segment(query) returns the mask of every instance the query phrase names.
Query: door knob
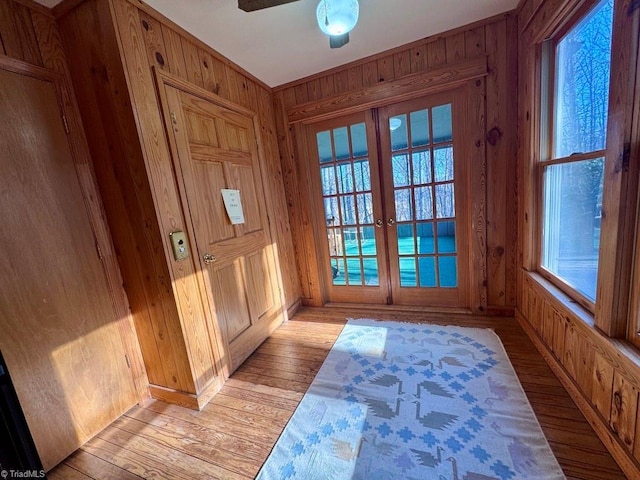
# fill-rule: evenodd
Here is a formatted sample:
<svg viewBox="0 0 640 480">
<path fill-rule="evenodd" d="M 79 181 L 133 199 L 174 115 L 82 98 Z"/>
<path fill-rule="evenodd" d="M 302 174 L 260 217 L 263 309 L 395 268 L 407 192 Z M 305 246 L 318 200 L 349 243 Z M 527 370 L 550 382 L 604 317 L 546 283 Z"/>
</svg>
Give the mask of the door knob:
<svg viewBox="0 0 640 480">
<path fill-rule="evenodd" d="M 395 224 L 395 220 L 393 218 L 389 218 L 387 222 L 388 225 L 391 226 Z"/>
<path fill-rule="evenodd" d="M 378 219 L 375 223 L 376 227 L 378 228 L 382 228 L 384 223 L 382 219 Z"/>
<path fill-rule="evenodd" d="M 216 257 L 214 255 L 207 253 L 203 255 L 203 260 L 205 264 L 211 264 L 215 262 L 216 261 Z"/>
</svg>

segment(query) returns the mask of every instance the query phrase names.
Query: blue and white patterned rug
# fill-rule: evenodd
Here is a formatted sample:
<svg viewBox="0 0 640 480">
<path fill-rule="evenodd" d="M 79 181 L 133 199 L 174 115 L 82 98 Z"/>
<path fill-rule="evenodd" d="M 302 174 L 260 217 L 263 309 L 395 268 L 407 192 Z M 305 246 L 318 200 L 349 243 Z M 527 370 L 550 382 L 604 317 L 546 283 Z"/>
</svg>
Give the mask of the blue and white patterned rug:
<svg viewBox="0 0 640 480">
<path fill-rule="evenodd" d="M 360 320 L 349 320 L 257 477 L 263 480 L 288 479 L 351 479 L 384 480 L 388 479 L 483 480 L 539 479 L 550 480 L 565 478 L 543 434 L 498 336 L 492 330 L 484 329 Z"/>
</svg>

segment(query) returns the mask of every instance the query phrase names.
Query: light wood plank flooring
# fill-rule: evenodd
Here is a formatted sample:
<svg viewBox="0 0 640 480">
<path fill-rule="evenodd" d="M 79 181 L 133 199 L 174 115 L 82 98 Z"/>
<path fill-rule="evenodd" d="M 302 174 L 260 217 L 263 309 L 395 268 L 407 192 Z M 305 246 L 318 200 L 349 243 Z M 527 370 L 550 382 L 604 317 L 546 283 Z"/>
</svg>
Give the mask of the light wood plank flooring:
<svg viewBox="0 0 640 480">
<path fill-rule="evenodd" d="M 145 478 L 154 479 L 251 479 L 256 475 L 343 327 L 346 317 L 362 317 L 494 328 L 502 341 L 553 450 L 568 479 L 625 479 L 623 474 L 564 389 L 514 319 L 435 315 L 413 312 L 329 308 L 317 309 L 305 308 L 279 329 L 234 373 L 217 396 L 200 412 L 155 401 L 133 408 L 48 474 L 52 480 L 124 480 Z"/>
</svg>

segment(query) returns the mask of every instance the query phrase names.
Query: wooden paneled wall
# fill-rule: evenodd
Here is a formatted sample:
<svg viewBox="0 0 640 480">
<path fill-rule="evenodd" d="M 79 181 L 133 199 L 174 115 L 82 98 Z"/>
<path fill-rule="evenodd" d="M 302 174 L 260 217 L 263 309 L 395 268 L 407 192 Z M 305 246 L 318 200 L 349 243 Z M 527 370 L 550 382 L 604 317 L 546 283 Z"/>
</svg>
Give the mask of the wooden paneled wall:
<svg viewBox="0 0 640 480">
<path fill-rule="evenodd" d="M 561 292 L 537 275 L 526 272 L 522 275 L 521 293 L 517 313 L 518 320 L 534 342 L 601 439 L 629 478 L 640 478 L 640 414 L 639 403 L 640 381 L 640 356 L 635 348 L 627 342 L 608 338 L 594 328 L 592 318 L 573 302 L 563 298 Z"/>
<path fill-rule="evenodd" d="M 270 220 L 276 234 L 275 238 L 281 271 L 284 290 L 285 304 L 289 309 L 300 299 L 300 290 L 293 252 L 293 247 L 288 216 L 283 213 L 287 211 L 276 133 L 274 109 L 271 89 L 262 82 L 179 27 L 157 13 L 141 1 L 133 1 L 138 8 L 138 15 L 146 48 L 147 58 L 150 67 L 165 70 L 170 73 L 257 113 L 261 129 L 263 155 L 266 161 L 267 171 L 263 172 L 267 179 L 264 183 L 267 190 L 266 195 L 272 205 L 272 209 L 276 214 Z"/>
<path fill-rule="evenodd" d="M 130 27 L 141 31 L 148 67 L 161 69 L 258 113 L 261 127 L 263 154 L 268 166 L 266 186 L 269 190 L 268 195 L 274 211 L 280 214 L 270 219 L 274 227 L 284 290 L 285 304 L 291 308 L 300 298 L 299 284 L 296 270 L 288 217 L 281 212 L 286 212 L 275 127 L 271 89 L 226 58 L 216 52 L 142 2 L 133 0 L 129 3 L 135 7 L 137 25 Z M 74 21 L 91 20 L 99 33 L 105 33 L 104 29 L 85 7 L 81 15 L 74 7 L 80 2 L 74 0 L 60 4 L 55 11 L 63 27 Z M 73 46 L 70 37 L 69 48 L 87 48 L 85 44 Z M 102 71 L 103 77 L 113 72 Z M 62 28 L 65 32 L 74 30 L 70 28 Z M 100 46 L 93 40 L 94 49 Z M 94 72 L 95 77 L 101 72 Z M 69 14 L 76 19 L 72 20 Z"/>
<path fill-rule="evenodd" d="M 0 55 L 59 74 L 64 84 L 64 110 L 72 113 L 67 117 L 76 168 L 96 239 L 96 245 L 99 250 L 118 317 L 122 340 L 129 355 L 136 387 L 141 399 L 148 397 L 148 380 L 143 364 L 138 340 L 130 312 L 128 299 L 122 286 L 122 277 L 118 264 L 110 230 L 105 218 L 104 206 L 99 196 L 93 167 L 69 71 L 67 58 L 55 20 L 49 9 L 29 0 L 0 0 Z"/>
<path fill-rule="evenodd" d="M 42 77 L 52 76 L 59 85 L 62 105 L 61 110 L 65 112 L 68 140 L 86 211 L 95 241 L 95 245 L 101 261 L 109 296 L 113 305 L 114 317 L 107 320 L 117 327 L 119 333 L 113 342 L 122 342 L 129 362 L 138 400 L 142 401 L 149 398 L 148 380 L 143 363 L 141 351 L 118 263 L 109 227 L 105 219 L 104 207 L 99 194 L 94 171 L 68 67 L 68 61 L 54 17 L 48 9 L 29 0 L 0 0 L 0 57 L 12 59 L 15 68 Z M 43 335 L 50 326 L 42 325 L 42 331 L 25 331 L 21 334 L 15 331 L 8 338 L 23 337 L 23 343 L 15 346 L 23 352 L 26 364 L 8 366 L 16 372 L 21 369 L 40 371 L 29 366 L 28 362 L 52 352 L 29 353 L 34 338 Z M 55 432 L 44 440 L 51 443 L 38 445 L 46 469 L 51 467 L 52 455 L 59 455 L 66 445 L 62 445 Z M 72 430 L 81 442 L 105 425 L 84 425 L 77 423 L 78 419 L 69 419 L 68 427 Z M 34 399 L 54 395 L 53 385 L 61 379 L 49 378 L 34 379 L 41 384 L 39 395 L 32 395 Z M 41 417 L 54 414 L 55 402 L 48 404 L 37 404 L 33 408 L 44 411 Z M 60 231 L 54 229 L 46 231 L 43 225 L 43 230 L 36 233 L 42 237 L 60 238 Z M 76 374 L 72 367 L 59 370 L 58 375 L 67 375 L 72 379 Z M 85 403 L 73 406 L 90 411 L 92 404 L 88 397 L 83 396 Z M 67 325 L 64 333 L 70 335 L 81 330 L 76 325 Z M 70 391 L 66 397 L 55 400 L 63 402 L 79 396 Z M 93 411 L 94 418 L 99 419 L 108 412 Z M 95 377 L 95 388 L 99 389 L 101 377 L 98 373 Z M 38 252 L 43 255 L 55 255 L 55 252 Z M 81 345 L 83 338 L 72 339 Z M 61 324 L 65 318 L 53 320 Z M 4 91 L 2 95 L 10 95 L 11 91 Z M 60 419 L 64 417 L 64 412 L 59 412 Z M 37 283 L 39 278 L 34 278 L 32 282 Z M 70 185 L 71 191 L 76 186 Z M 44 430 L 52 426 L 46 425 Z"/>
<path fill-rule="evenodd" d="M 515 48 L 516 16 L 504 15 L 399 47 L 274 89 L 280 145 L 290 218 L 303 297 L 306 303 L 314 305 L 321 304 L 318 267 L 315 261 L 315 248 L 310 213 L 315 207 L 306 193 L 304 173 L 301 164 L 304 160 L 298 148 L 295 127 L 288 124 L 288 120 L 306 109 L 312 110 L 314 103 L 351 95 L 355 98 L 363 92 L 431 72 L 455 68 L 466 61 L 485 56 L 489 71 L 486 80 L 486 108 L 483 112 L 486 162 L 486 198 L 473 199 L 485 206 L 486 218 L 486 251 L 473 255 L 484 256 L 478 264 L 486 264 L 486 285 L 479 286 L 486 289 L 483 311 L 496 314 L 512 312 L 516 301 L 516 163 L 516 141 L 514 125 L 516 121 L 516 90 L 517 52 Z"/>
<path fill-rule="evenodd" d="M 297 304 L 300 293 L 286 208 L 275 129 L 272 95 L 269 88 L 140 1 L 132 0 L 70 0 L 55 8 L 66 48 L 76 60 L 71 69 L 81 103 L 81 110 L 88 133 L 102 195 L 107 199 L 107 211 L 140 338 L 153 395 L 199 408 L 220 388 L 226 362 L 213 310 L 209 310 L 205 295 L 198 280 L 198 262 L 192 258 L 182 262 L 174 261 L 168 238 L 169 232 L 187 229 L 162 119 L 162 110 L 157 96 L 153 69 L 161 70 L 256 112 L 260 126 L 261 168 L 278 268 L 275 273 L 281 280 L 280 304 L 289 309 Z"/>
<path fill-rule="evenodd" d="M 623 470 L 629 478 L 640 478 L 640 352 L 628 342 L 606 336 L 621 328 L 606 328 L 617 321 L 612 318 L 626 289 L 610 281 L 598 284 L 599 300 L 604 287 L 608 312 L 597 311 L 593 314 L 584 309 L 536 272 L 539 229 L 537 195 L 539 182 L 536 165 L 539 154 L 539 78 L 540 45 L 560 24 L 560 20 L 584 2 L 571 0 L 524 0 L 518 10 L 519 46 L 518 104 L 519 238 L 518 246 L 519 260 L 517 318 L 527 332 Z M 637 42 L 637 17 L 630 8 L 630 0 L 616 0 L 611 95 L 613 102 L 608 114 L 616 116 L 616 129 L 623 133 L 640 112 L 640 103 L 626 100 L 633 87 L 637 58 L 632 44 Z M 632 264 L 628 256 L 622 269 L 617 259 L 632 252 L 618 252 L 619 248 L 631 248 L 615 242 L 601 249 L 601 255 L 607 255 L 607 264 L 598 272 L 623 279 Z M 610 198 L 603 205 L 603 218 L 610 212 L 610 224 L 602 226 L 603 236 L 609 236 L 605 229 L 617 229 L 625 216 L 614 211 L 604 212 L 616 199 Z M 621 173 L 628 172 L 614 161 L 605 175 L 606 181 L 615 186 Z M 615 193 L 628 205 L 635 204 L 636 192 L 631 188 L 626 191 L 620 189 Z M 638 132 L 632 148 L 637 152 Z M 638 166 L 635 158 L 630 171 Z"/>
</svg>

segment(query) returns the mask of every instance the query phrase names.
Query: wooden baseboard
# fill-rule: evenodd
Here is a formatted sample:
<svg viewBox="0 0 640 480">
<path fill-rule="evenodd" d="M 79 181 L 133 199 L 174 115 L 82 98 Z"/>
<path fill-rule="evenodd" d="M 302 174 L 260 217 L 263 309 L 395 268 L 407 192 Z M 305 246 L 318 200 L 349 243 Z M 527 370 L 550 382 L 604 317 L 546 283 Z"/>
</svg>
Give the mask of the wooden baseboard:
<svg viewBox="0 0 640 480">
<path fill-rule="evenodd" d="M 628 478 L 640 478 L 640 468 L 630 456 L 625 448 L 609 428 L 607 423 L 594 408 L 560 363 L 556 359 L 539 336 L 532 326 L 519 310 L 516 310 L 516 319 L 561 383 L 569 393 L 571 397 L 603 443 Z"/>
<path fill-rule="evenodd" d="M 201 410 L 215 395 L 221 389 L 223 382 L 221 378 L 217 377 L 198 394 L 180 391 L 156 385 L 149 385 L 151 395 L 153 398 L 195 410 Z"/>
<path fill-rule="evenodd" d="M 485 315 L 490 316 L 494 316 L 513 317 L 515 314 L 515 307 L 495 306 L 488 306 L 485 312 Z"/>
<path fill-rule="evenodd" d="M 287 320 L 293 317 L 298 310 L 302 307 L 302 299 L 300 298 L 294 302 L 287 310 Z"/>
</svg>

